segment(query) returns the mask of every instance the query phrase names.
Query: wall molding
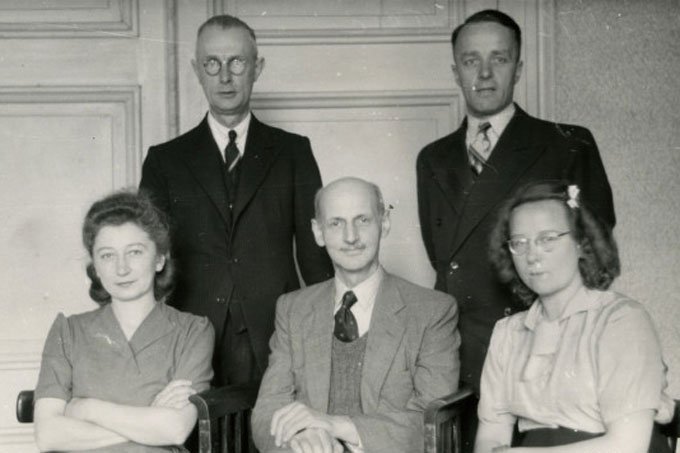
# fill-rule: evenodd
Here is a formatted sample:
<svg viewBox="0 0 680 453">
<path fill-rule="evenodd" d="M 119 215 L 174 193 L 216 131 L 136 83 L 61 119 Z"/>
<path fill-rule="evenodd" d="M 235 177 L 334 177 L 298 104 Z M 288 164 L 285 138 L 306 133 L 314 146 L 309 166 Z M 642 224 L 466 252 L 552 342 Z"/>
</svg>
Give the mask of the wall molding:
<svg viewBox="0 0 680 453">
<path fill-rule="evenodd" d="M 67 0 L 60 0 L 59 7 L 53 6 L 46 6 L 42 8 L 36 8 L 37 3 L 30 3 L 34 7 L 18 8 L 0 8 L 0 38 L 79 38 L 88 37 L 125 38 L 139 35 L 139 9 L 138 0 L 109 0 L 101 2 L 102 7 L 85 7 L 75 4 L 69 7 Z"/>
<path fill-rule="evenodd" d="M 141 174 L 142 153 L 141 130 L 141 86 L 131 86 L 0 86 L 0 104 L 34 104 L 38 105 L 53 104 L 108 104 L 119 106 L 123 113 L 123 118 L 114 118 L 114 112 L 109 112 L 112 121 L 119 119 L 123 123 L 121 132 L 125 138 L 125 149 L 116 150 L 123 165 L 123 174 L 119 176 L 114 175 L 115 188 L 136 184 Z M 112 171 L 116 171 L 115 164 Z"/>
<path fill-rule="evenodd" d="M 32 370 L 39 369 L 41 361 L 42 351 L 45 339 L 5 340 L 0 340 L 0 371 L 11 371 Z"/>
<path fill-rule="evenodd" d="M 444 106 L 453 107 L 460 104 L 460 94 L 451 90 L 415 90 L 393 91 L 358 91 L 311 92 L 263 93 L 253 93 L 251 105 L 254 110 L 261 109 L 269 110 L 292 109 L 323 108 L 376 107 L 435 106 Z"/>
<path fill-rule="evenodd" d="M 278 15 L 263 11 L 258 14 L 244 14 L 239 11 L 239 0 L 208 0 L 208 10 L 216 14 L 236 14 L 250 24 L 256 31 L 259 43 L 263 45 L 299 45 L 344 44 L 421 43 L 439 43 L 448 41 L 452 28 L 462 20 L 465 3 L 454 0 L 444 0 L 441 4 L 433 1 L 431 10 L 428 14 L 413 12 L 409 13 L 408 9 L 396 14 L 317 15 L 312 13 L 306 16 L 282 14 Z M 299 27 L 301 21 L 309 23 L 309 27 Z"/>
<path fill-rule="evenodd" d="M 29 444 L 34 445 L 34 431 L 33 424 L 31 424 L 13 427 L 0 427 L 0 445 L 18 445 Z"/>
</svg>

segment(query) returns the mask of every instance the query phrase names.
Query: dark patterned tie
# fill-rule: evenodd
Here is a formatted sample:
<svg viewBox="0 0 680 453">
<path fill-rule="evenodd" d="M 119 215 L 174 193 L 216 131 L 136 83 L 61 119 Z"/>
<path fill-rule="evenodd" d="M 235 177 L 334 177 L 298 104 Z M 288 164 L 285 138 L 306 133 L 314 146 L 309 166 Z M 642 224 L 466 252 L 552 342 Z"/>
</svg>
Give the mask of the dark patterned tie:
<svg viewBox="0 0 680 453">
<path fill-rule="evenodd" d="M 355 294 L 351 291 L 347 291 L 343 296 L 342 301 L 342 305 L 335 315 L 335 321 L 334 334 L 337 339 L 344 342 L 351 342 L 358 338 L 358 329 L 356 320 L 350 309 L 357 300 Z"/>
<path fill-rule="evenodd" d="M 491 127 L 490 122 L 484 122 L 479 125 L 477 134 L 468 147 L 468 152 L 470 163 L 474 171 L 479 175 L 482 171 L 491 152 L 491 143 L 488 134 L 488 132 Z"/>
<path fill-rule="evenodd" d="M 233 130 L 228 131 L 229 141 L 224 151 L 225 155 L 225 164 L 227 172 L 232 173 L 240 156 L 238 148 L 236 144 L 237 133 Z"/>
</svg>

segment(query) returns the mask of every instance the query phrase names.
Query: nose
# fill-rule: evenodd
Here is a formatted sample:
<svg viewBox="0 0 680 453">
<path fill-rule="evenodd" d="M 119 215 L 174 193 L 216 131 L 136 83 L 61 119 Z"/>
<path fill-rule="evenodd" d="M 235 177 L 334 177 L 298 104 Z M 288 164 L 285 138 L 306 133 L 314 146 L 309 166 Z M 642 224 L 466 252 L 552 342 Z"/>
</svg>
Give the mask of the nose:
<svg viewBox="0 0 680 453">
<path fill-rule="evenodd" d="M 479 67 L 479 78 L 482 79 L 487 79 L 491 78 L 493 74 L 491 62 L 483 59 Z"/>
<path fill-rule="evenodd" d="M 226 62 L 221 65 L 219 73 L 219 79 L 221 83 L 228 83 L 231 79 L 231 73 L 229 70 L 228 65 Z"/>
<path fill-rule="evenodd" d="M 526 257 L 527 263 L 531 264 L 537 262 L 540 258 L 540 254 L 541 252 L 537 246 L 534 241 L 529 241 L 527 245 L 527 249 L 525 257 Z"/>
<path fill-rule="evenodd" d="M 123 275 L 127 274 L 130 270 L 129 264 L 126 256 L 124 254 L 121 258 L 117 259 L 116 264 L 116 271 L 117 275 Z"/>
<path fill-rule="evenodd" d="M 356 226 L 351 222 L 350 222 L 345 226 L 344 231 L 344 241 L 347 243 L 351 244 L 356 242 L 358 238 Z"/>
</svg>

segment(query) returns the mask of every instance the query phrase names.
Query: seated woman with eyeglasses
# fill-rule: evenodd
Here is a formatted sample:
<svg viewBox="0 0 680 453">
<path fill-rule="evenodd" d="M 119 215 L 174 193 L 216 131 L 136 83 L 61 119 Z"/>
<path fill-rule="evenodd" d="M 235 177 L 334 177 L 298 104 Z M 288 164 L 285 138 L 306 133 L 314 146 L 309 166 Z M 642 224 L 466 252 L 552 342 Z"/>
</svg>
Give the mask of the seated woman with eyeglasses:
<svg viewBox="0 0 680 453">
<path fill-rule="evenodd" d="M 98 309 L 69 317 L 59 314 L 54 322 L 46 340 L 35 398 L 34 418 L 36 442 L 41 451 L 153 452 L 186 451 L 181 446 L 196 423 L 197 411 L 187 398 L 192 394 L 207 389 L 213 374 L 211 364 L 214 341 L 213 328 L 207 319 L 178 311 L 163 302 L 172 287 L 173 276 L 168 225 L 162 213 L 155 208 L 147 198 L 130 192 L 118 192 L 94 203 L 85 217 L 82 237 L 91 262 L 86 269 L 91 281 L 90 296 L 101 305 Z"/>
<path fill-rule="evenodd" d="M 612 235 L 579 200 L 577 187 L 549 181 L 531 183 L 521 188 L 502 205 L 490 243 L 490 257 L 502 280 L 530 309 L 498 321 L 493 332 L 482 374 L 475 453 L 501 452 L 602 453 L 670 452 L 661 434 L 653 430 L 653 421 L 669 422 L 673 411 L 673 401 L 665 394 L 666 374 L 659 342 L 650 317 L 641 305 L 626 296 L 607 290 L 620 271 L 617 248 Z M 519 435 L 513 442 L 513 432 L 516 422 Z"/>
</svg>

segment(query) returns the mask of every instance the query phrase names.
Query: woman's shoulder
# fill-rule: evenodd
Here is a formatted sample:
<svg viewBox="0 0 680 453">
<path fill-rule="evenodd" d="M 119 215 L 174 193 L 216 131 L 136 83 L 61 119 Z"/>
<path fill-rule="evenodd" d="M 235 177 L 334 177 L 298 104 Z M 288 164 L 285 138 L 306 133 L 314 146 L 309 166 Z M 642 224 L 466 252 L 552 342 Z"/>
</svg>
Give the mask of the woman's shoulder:
<svg viewBox="0 0 680 453">
<path fill-rule="evenodd" d="M 196 330 L 201 331 L 208 330 L 212 330 L 212 326 L 207 317 L 195 315 L 187 312 L 181 311 L 160 301 L 160 308 L 162 309 L 170 323 L 178 326 L 184 330 Z"/>
<path fill-rule="evenodd" d="M 90 324 L 92 321 L 101 317 L 107 308 L 107 305 L 103 305 L 94 309 L 79 313 L 76 314 L 66 315 L 62 312 L 58 313 L 54 322 L 55 325 L 61 325 L 70 327 Z"/>
<path fill-rule="evenodd" d="M 624 317 L 637 317 L 648 318 L 649 316 L 643 304 L 623 294 L 610 290 L 600 291 L 596 290 L 600 313 L 610 319 L 616 319 Z"/>
</svg>

